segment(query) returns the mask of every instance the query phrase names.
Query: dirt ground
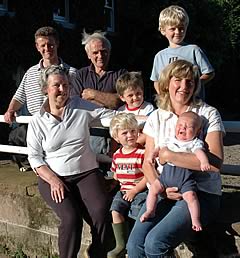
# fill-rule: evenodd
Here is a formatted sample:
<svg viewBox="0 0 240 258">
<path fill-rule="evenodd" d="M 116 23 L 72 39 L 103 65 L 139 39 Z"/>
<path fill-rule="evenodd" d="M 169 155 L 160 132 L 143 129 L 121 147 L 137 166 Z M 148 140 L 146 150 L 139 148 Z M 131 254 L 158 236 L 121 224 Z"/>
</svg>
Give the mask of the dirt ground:
<svg viewBox="0 0 240 258">
<path fill-rule="evenodd" d="M 239 166 L 239 171 L 237 171 L 239 175 L 239 176 L 224 175 L 222 175 L 223 182 L 223 186 L 227 188 L 233 186 L 233 188 L 240 191 L 240 138 L 240 134 L 234 133 L 227 133 L 224 139 L 224 164 L 237 165 Z"/>
</svg>

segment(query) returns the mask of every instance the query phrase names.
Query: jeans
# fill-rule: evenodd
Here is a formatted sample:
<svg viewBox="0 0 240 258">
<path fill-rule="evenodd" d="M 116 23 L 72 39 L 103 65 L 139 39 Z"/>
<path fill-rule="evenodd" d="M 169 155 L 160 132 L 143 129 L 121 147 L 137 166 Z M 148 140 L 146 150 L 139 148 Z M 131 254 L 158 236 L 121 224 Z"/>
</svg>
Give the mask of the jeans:
<svg viewBox="0 0 240 258">
<path fill-rule="evenodd" d="M 160 198 L 156 210 L 156 216 L 143 223 L 140 222 L 139 218 L 146 209 L 145 204 L 142 208 L 136 221 L 128 240 L 127 246 L 128 256 L 130 258 L 166 258 L 175 257 L 172 250 L 182 242 L 194 236 L 190 216 L 186 202 L 184 200 L 174 201 Z M 205 226 L 216 217 L 220 204 L 220 196 L 206 193 L 204 192 L 198 192 L 198 196 L 201 209 L 201 221 L 203 226 Z"/>
<path fill-rule="evenodd" d="M 114 197 L 110 210 L 111 211 L 115 211 L 119 212 L 122 216 L 127 217 L 127 216 L 135 220 L 136 220 L 141 209 L 143 204 L 144 204 L 147 196 L 148 191 L 144 191 L 137 194 L 134 198 L 132 202 L 127 201 L 123 199 L 124 192 L 118 191 Z"/>
</svg>

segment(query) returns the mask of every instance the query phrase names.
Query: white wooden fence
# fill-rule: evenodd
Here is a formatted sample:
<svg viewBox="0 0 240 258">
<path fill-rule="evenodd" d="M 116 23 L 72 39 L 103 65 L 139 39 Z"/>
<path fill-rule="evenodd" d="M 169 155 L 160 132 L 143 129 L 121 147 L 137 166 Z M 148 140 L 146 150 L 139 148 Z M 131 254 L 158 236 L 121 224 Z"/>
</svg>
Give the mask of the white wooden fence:
<svg viewBox="0 0 240 258">
<path fill-rule="evenodd" d="M 0 152 L 14 153 L 19 154 L 27 154 L 27 147 L 13 146 L 0 144 Z M 240 175 L 240 165 L 237 165 L 223 164 L 221 171 L 222 174 L 236 175 Z M 240 133 L 240 121 L 223 121 L 226 132 L 231 133 Z M 16 122 L 19 123 L 29 123 L 31 116 L 20 116 L 16 118 Z M 0 122 L 5 123 L 3 115 L 0 115 Z"/>
</svg>

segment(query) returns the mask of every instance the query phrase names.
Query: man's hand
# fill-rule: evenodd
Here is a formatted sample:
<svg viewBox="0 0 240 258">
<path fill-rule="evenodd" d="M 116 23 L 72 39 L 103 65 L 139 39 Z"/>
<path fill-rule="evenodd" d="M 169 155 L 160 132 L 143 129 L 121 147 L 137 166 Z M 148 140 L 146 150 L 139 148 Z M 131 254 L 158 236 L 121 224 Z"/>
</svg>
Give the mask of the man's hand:
<svg viewBox="0 0 240 258">
<path fill-rule="evenodd" d="M 93 89 L 87 88 L 88 89 L 84 89 L 82 93 L 82 98 L 86 100 L 94 100 L 96 95 L 96 93 L 97 91 Z"/>
<path fill-rule="evenodd" d="M 6 123 L 10 124 L 14 122 L 16 118 L 16 115 L 14 110 L 7 110 L 5 114 L 4 115 L 4 119 Z"/>
</svg>

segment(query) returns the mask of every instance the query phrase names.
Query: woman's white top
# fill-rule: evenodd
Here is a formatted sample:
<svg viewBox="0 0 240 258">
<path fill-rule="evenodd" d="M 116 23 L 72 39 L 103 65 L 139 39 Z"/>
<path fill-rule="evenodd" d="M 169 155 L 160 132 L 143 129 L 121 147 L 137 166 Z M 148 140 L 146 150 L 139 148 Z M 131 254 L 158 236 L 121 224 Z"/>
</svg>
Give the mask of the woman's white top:
<svg viewBox="0 0 240 258">
<path fill-rule="evenodd" d="M 165 139 L 170 137 L 170 138 L 175 136 L 175 129 L 178 118 L 177 115 L 169 111 L 163 110 L 159 108 L 151 113 L 147 120 L 143 130 L 145 134 L 153 138 L 154 138 L 155 147 L 160 146 L 164 143 Z M 225 133 L 224 127 L 222 122 L 221 117 L 217 109 L 204 103 L 199 106 L 189 106 L 187 111 L 191 111 L 195 112 L 202 117 L 203 121 L 202 128 L 202 134 L 198 137 L 204 141 L 207 134 L 211 132 L 218 131 Z M 199 172 L 195 172 L 195 178 L 197 182 L 198 189 L 206 192 L 221 195 L 221 180 L 220 173 L 214 172 Z"/>
<path fill-rule="evenodd" d="M 61 122 L 58 120 L 44 109 L 44 104 L 39 112 L 35 114 L 29 124 L 27 136 L 28 156 L 31 167 L 34 169 L 43 165 L 47 165 L 57 174 L 61 176 L 67 176 L 82 173 L 98 167 L 95 153 L 91 149 L 89 143 L 89 126 L 101 126 L 100 119 L 109 118 L 116 114 L 116 111 L 110 110 L 103 108 L 77 97 L 74 97 L 69 100 L 64 109 Z"/>
</svg>

